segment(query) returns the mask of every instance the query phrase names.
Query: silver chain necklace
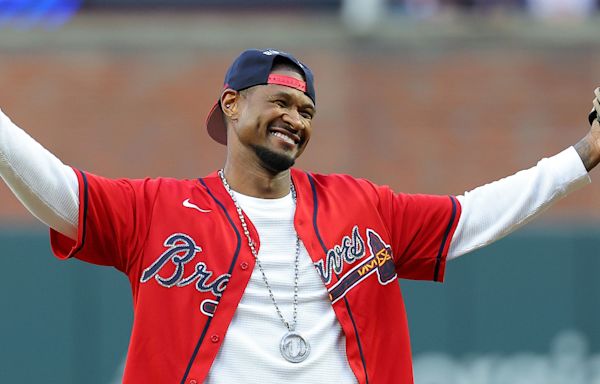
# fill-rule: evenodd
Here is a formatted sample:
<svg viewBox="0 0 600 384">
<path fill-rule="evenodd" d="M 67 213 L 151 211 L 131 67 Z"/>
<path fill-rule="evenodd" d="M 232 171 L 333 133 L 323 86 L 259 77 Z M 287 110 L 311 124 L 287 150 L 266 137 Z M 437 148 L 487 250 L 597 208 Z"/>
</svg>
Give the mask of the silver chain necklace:
<svg viewBox="0 0 600 384">
<path fill-rule="evenodd" d="M 298 294 L 300 241 L 299 237 L 296 233 L 295 265 L 294 272 L 293 320 L 291 324 L 285 319 L 277 303 L 272 290 L 265 273 L 249 231 L 241 207 L 236 198 L 225 177 L 223 169 L 218 172 L 224 186 L 231 198 L 234 204 L 245 235 L 253 256 L 260 271 L 264 282 L 272 302 L 281 321 L 288 331 L 282 338 L 280 342 L 280 353 L 288 362 L 297 363 L 304 361 L 308 356 L 310 352 L 310 345 L 306 339 L 295 330 L 297 323 Z M 294 203 L 296 203 L 296 191 L 293 183 L 289 183 Z"/>
</svg>

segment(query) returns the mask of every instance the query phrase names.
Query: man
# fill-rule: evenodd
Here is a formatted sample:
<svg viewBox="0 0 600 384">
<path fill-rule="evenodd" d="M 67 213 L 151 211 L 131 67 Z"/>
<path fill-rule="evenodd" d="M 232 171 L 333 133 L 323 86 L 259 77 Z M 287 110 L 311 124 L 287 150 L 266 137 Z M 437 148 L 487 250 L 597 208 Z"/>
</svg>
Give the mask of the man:
<svg viewBox="0 0 600 384">
<path fill-rule="evenodd" d="M 4 116 L 0 114 L 0 174 L 24 205 L 51 229 L 52 249 L 59 258 L 74 257 L 97 264 L 112 265 L 129 276 L 134 300 L 134 321 L 124 378 L 124 383 L 274 383 L 278 382 L 407 383 L 413 382 L 407 320 L 396 278 L 443 281 L 446 261 L 490 243 L 518 228 L 559 198 L 589 182 L 587 172 L 600 161 L 600 127 L 597 121 L 579 143 L 527 170 L 456 197 L 396 194 L 391 189 L 343 175 L 318 175 L 291 168 L 310 140 L 317 99 L 311 70 L 289 54 L 274 50 L 246 50 L 235 60 L 226 75 L 223 90 L 207 120 L 208 134 L 228 149 L 224 169 L 197 180 L 152 179 L 138 180 L 110 180 L 67 167 Z M 598 88 L 593 108 L 600 111 Z"/>
</svg>

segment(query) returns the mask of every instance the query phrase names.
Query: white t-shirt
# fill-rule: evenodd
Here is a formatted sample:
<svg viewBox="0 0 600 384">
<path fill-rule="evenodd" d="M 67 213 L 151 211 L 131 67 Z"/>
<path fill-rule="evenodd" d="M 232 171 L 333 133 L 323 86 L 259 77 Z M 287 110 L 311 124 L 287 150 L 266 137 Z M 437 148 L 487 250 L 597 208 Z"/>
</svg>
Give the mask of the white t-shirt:
<svg viewBox="0 0 600 384">
<path fill-rule="evenodd" d="M 345 337 L 328 298 L 328 293 L 302 242 L 299 258 L 299 282 L 297 323 L 296 330 L 310 343 L 311 351 L 307 359 L 300 363 L 290 363 L 283 358 L 279 350 L 279 344 L 287 329 L 280 320 L 258 267 L 254 268 L 251 278 L 235 313 L 223 343 L 206 380 L 206 384 L 255 383 L 260 384 L 293 382 L 316 383 L 324 382 L 353 383 L 357 382 L 349 366 L 345 351 Z M 285 320 L 291 323 L 293 318 L 294 275 L 296 234 L 293 224 L 295 205 L 291 194 L 279 199 L 260 199 L 234 193 L 241 207 L 257 229 L 261 245 L 258 256 L 279 307 Z"/>
</svg>

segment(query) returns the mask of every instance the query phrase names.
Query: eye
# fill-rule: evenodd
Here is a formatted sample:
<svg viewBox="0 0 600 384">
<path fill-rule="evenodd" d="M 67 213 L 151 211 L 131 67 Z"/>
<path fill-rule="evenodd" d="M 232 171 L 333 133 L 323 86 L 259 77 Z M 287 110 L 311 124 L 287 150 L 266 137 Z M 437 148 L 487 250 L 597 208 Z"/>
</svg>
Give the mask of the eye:
<svg viewBox="0 0 600 384">
<path fill-rule="evenodd" d="M 308 120 L 312 120 L 313 116 L 311 113 L 307 112 L 302 112 L 300 113 L 302 117 Z"/>
<path fill-rule="evenodd" d="M 287 104 L 284 100 L 278 99 L 277 99 L 273 101 L 276 105 L 282 108 L 284 108 L 288 105 Z"/>
</svg>

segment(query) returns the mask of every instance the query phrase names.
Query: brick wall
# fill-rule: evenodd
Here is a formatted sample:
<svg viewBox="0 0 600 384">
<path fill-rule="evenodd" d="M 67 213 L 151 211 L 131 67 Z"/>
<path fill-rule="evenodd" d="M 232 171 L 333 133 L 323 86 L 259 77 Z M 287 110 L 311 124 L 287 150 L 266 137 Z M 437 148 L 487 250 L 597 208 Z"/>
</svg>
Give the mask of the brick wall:
<svg viewBox="0 0 600 384">
<path fill-rule="evenodd" d="M 598 49 L 526 47 L 509 44 L 493 48 L 479 46 L 433 49 L 345 46 L 338 49 L 300 46 L 292 51 L 311 65 L 316 75 L 318 110 L 312 142 L 299 163 L 301 167 L 315 171 L 348 173 L 390 185 L 398 191 L 447 194 L 456 194 L 534 164 L 542 156 L 551 155 L 576 142 L 588 130 L 587 119 L 594 87 L 600 85 Z M 221 166 L 225 157 L 225 149 L 210 140 L 203 127 L 205 115 L 218 95 L 224 71 L 238 49 L 121 50 L 108 48 L 51 50 L 39 47 L 32 50 L 0 50 L 0 107 L 17 123 L 68 164 L 110 177 L 170 176 L 191 178 L 203 175 Z M 600 183 L 596 182 L 558 205 L 544 218 L 573 217 L 600 220 Z M 27 224 L 32 220 L 4 185 L 0 185 L 0 221 Z"/>
</svg>

